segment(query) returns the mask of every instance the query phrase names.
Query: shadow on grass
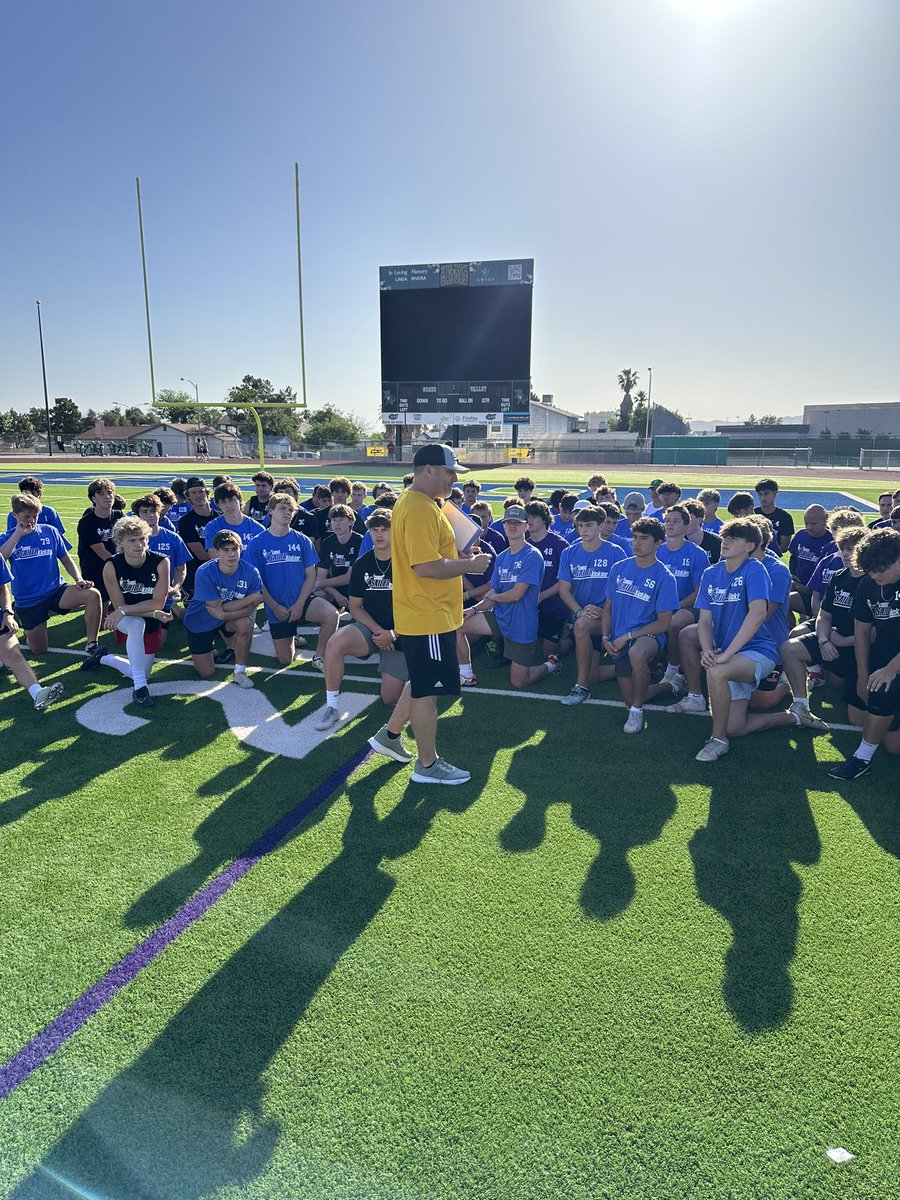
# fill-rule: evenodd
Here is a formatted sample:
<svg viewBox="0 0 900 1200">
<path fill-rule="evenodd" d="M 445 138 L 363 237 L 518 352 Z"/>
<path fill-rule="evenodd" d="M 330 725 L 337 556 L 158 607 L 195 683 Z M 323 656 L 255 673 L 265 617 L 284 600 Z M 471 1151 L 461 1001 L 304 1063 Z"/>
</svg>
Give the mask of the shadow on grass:
<svg viewBox="0 0 900 1200">
<path fill-rule="evenodd" d="M 585 912 L 599 920 L 608 920 L 622 913 L 635 896 L 636 880 L 627 856 L 632 849 L 655 841 L 677 808 L 669 775 L 663 779 L 649 772 L 645 754 L 617 756 L 613 771 L 602 767 L 603 749 L 580 753 L 575 742 L 563 761 L 548 746 L 546 737 L 540 745 L 524 747 L 515 754 L 507 778 L 526 798 L 524 804 L 498 836 L 502 847 L 513 854 L 535 850 L 546 836 L 546 813 L 552 804 L 569 804 L 573 823 L 594 838 L 600 846 L 581 888 L 581 902 Z M 611 738 L 619 737 L 618 730 L 608 733 Z"/>
<path fill-rule="evenodd" d="M 246 1186 L 268 1166 L 282 1131 L 278 1118 L 265 1112 L 265 1071 L 342 957 L 382 909 L 396 883 L 381 863 L 416 850 L 441 811 L 463 812 L 479 795 L 478 785 L 453 788 L 409 785 L 393 809 L 380 818 L 374 804 L 380 788 L 399 767 L 387 762 L 349 785 L 350 812 L 339 854 L 211 977 L 130 1067 L 108 1085 L 34 1171 L 12 1194 L 15 1200 L 60 1200 L 76 1195 L 102 1196 L 111 1200 L 198 1200 L 228 1186 Z M 296 1103 L 311 1121 L 320 1080 L 334 1064 L 311 1063 L 307 1075 L 297 1077 Z M 293 836 L 302 836 L 309 826 L 305 822 Z"/>
<path fill-rule="evenodd" d="M 897 801 L 896 791 L 891 795 L 886 786 L 875 793 L 868 785 L 873 781 L 871 774 L 860 783 L 850 784 L 848 788 L 842 790 L 843 797 L 862 822 L 875 842 L 884 850 L 896 858 L 900 858 L 900 806 Z M 876 765 L 883 770 L 885 765 L 897 775 L 898 760 L 887 758 L 883 751 L 879 751 L 880 762 Z M 895 782 L 895 788 L 900 787 L 900 783 Z"/>
<path fill-rule="evenodd" d="M 792 864 L 812 865 L 818 861 L 821 845 L 807 798 L 806 783 L 818 770 L 811 738 L 789 731 L 797 745 L 792 750 L 789 772 L 766 759 L 767 744 L 784 740 L 786 730 L 733 741 L 730 755 L 713 765 L 712 792 L 707 826 L 697 830 L 689 844 L 700 898 L 728 921 L 734 938 L 724 960 L 723 996 L 738 1025 L 753 1034 L 780 1026 L 791 1014 L 794 993 L 789 971 L 796 947 L 801 886 Z"/>
</svg>

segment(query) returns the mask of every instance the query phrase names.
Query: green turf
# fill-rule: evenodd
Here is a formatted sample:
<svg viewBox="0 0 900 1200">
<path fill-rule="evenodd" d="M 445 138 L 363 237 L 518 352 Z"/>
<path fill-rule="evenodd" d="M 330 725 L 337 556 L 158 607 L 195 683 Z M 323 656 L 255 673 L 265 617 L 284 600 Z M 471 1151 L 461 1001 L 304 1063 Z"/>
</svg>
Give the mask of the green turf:
<svg viewBox="0 0 900 1200">
<path fill-rule="evenodd" d="M 621 707 L 563 706 L 508 693 L 506 672 L 478 664 L 479 688 L 451 706 L 440 720 L 441 752 L 473 770 L 473 784 L 454 789 L 411 786 L 408 768 L 374 758 L 0 1106 L 0 1196 L 39 1200 L 68 1197 L 440 1200 L 582 1198 L 884 1200 L 895 1195 L 900 1163 L 896 1133 L 898 921 L 898 762 L 880 753 L 868 778 L 834 785 L 826 766 L 854 748 L 857 734 L 779 730 L 740 742 L 715 766 L 693 762 L 708 727 L 702 719 L 650 713 L 646 734 L 625 739 Z M 8 680 L 0 684 L 0 898 L 5 950 L 0 968 L 0 1056 L 5 1059 L 344 761 L 384 719 L 379 703 L 300 761 L 264 754 L 236 740 L 219 705 L 201 698 L 161 697 L 146 726 L 124 738 L 93 733 L 74 721 L 78 706 L 123 684 L 111 671 L 79 672 L 76 657 L 50 652 L 35 663 L 40 676 L 64 681 L 67 697 L 40 719 Z M 256 677 L 291 725 L 322 704 L 321 678 L 304 672 Z M 174 629 L 165 655 L 184 663 L 156 669 L 153 682 L 191 678 L 181 629 Z M 50 627 L 56 651 L 84 645 L 76 617 Z M 534 691 L 557 698 L 572 685 L 571 665 Z M 351 667 L 350 691 L 377 692 L 371 669 Z M 839 1167 L 824 1157 L 827 1146 L 848 1147 L 857 1161 Z M 830 689 L 819 690 L 813 706 L 842 721 Z M 614 684 L 593 693 L 616 700 Z"/>
</svg>

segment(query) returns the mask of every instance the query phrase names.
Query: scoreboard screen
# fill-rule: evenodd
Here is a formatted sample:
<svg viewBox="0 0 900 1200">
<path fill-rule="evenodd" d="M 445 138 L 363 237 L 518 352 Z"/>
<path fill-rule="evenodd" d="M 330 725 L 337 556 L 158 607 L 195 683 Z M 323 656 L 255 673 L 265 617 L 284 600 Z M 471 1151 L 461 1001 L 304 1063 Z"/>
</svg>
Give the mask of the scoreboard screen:
<svg viewBox="0 0 900 1200">
<path fill-rule="evenodd" d="M 380 276 L 382 383 L 382 416 L 386 423 L 425 424 L 448 420 L 498 423 L 506 416 L 528 417 L 531 386 L 530 366 L 533 282 L 533 259 L 381 267 Z"/>
</svg>

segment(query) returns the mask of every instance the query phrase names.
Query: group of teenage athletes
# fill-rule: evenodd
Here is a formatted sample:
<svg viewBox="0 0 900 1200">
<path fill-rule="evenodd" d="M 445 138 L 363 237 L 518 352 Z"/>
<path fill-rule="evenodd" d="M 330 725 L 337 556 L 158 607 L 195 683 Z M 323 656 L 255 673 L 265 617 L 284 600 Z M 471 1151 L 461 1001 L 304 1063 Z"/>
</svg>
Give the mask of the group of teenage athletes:
<svg viewBox="0 0 900 1200">
<path fill-rule="evenodd" d="M 458 784 L 470 777 L 436 753 L 437 699 L 476 684 L 473 647 L 493 642 L 494 660 L 508 662 L 512 687 L 521 689 L 559 672 L 567 655 L 574 659 L 575 681 L 561 703 L 574 706 L 588 700 L 592 684 L 615 679 L 627 709 L 626 735 L 645 729 L 645 702 L 673 694 L 675 712 L 706 713 L 705 682 L 713 728 L 696 758 L 711 763 L 728 752 L 731 738 L 783 725 L 824 733 L 829 727 L 810 707 L 809 693 L 828 676 L 840 687 L 849 723 L 861 728 L 861 745 L 829 774 L 851 780 L 866 773 L 879 746 L 900 755 L 900 489 L 880 496 L 878 519 L 868 526 L 856 508 L 810 505 L 797 532 L 771 478 L 728 499 L 726 520 L 718 516 L 722 497 L 712 488 L 685 499 L 678 484 L 654 478 L 648 503 L 641 491 L 619 498 L 602 475 L 592 475 L 582 492 L 559 489 L 540 500 L 530 476 L 518 479 L 498 518 L 448 446 L 421 447 L 399 492 L 337 476 L 302 501 L 296 480 L 258 471 L 248 499 L 228 476 L 180 478 L 126 502 L 109 479 L 97 478 L 87 488 L 89 505 L 77 524 L 77 566 L 59 514 L 43 502 L 41 480 L 27 475 L 13 496 L 0 548 L 0 659 L 41 711 L 62 694 L 62 684 L 41 685 L 19 647 L 20 629 L 35 654 L 47 650 L 47 622 L 55 615 L 81 610 L 86 633 L 82 669 L 112 668 L 129 679 L 135 704 L 152 708 L 149 675 L 173 620 L 181 620 L 197 675 L 212 679 L 217 666 L 233 664 L 234 685 L 255 687 L 248 663 L 261 606 L 279 665 L 289 666 L 305 643 L 300 627 L 316 629 L 311 665 L 324 674 L 325 702 L 314 724 L 324 732 L 342 723 L 341 689 L 346 659 L 379 656 L 382 698 L 394 711 L 369 744 L 404 764 L 413 759 L 400 734 L 409 722 L 416 741 L 415 781 Z M 447 521 L 448 503 L 470 518 L 474 536 L 460 540 L 459 523 Z"/>
</svg>

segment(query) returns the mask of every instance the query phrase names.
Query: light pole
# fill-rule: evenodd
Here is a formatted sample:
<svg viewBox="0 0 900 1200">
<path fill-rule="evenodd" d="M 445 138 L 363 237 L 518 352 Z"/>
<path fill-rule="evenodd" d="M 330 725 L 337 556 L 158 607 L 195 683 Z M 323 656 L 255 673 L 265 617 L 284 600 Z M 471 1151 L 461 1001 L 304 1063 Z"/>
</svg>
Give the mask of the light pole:
<svg viewBox="0 0 900 1200">
<path fill-rule="evenodd" d="M 38 320 L 44 396 L 49 457 L 53 455 L 48 393 L 44 347 L 42 331 L 41 306 L 40 300 L 36 300 Z"/>
<path fill-rule="evenodd" d="M 194 387 L 195 393 L 195 398 L 197 405 L 197 437 L 198 441 L 197 450 L 199 454 L 199 440 L 201 436 L 201 410 L 199 406 L 199 396 L 198 385 L 192 380 L 186 377 L 180 377 L 180 381 L 189 383 Z"/>
</svg>

